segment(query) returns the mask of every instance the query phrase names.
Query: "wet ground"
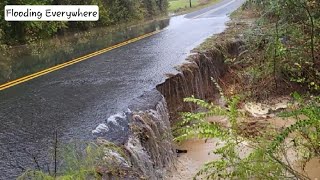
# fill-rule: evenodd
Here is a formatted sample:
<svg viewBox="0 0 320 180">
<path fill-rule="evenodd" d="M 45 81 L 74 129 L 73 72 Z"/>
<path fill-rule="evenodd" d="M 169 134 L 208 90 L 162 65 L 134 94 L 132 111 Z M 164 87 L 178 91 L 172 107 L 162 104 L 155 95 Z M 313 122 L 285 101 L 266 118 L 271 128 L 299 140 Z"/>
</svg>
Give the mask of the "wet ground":
<svg viewBox="0 0 320 180">
<path fill-rule="evenodd" d="M 184 62 L 189 52 L 206 38 L 213 34 L 222 32 L 225 28 L 225 23 L 230 19 L 226 16 L 242 4 L 243 0 L 225 0 L 207 9 L 183 16 L 172 17 L 169 26 L 162 32 L 153 36 L 106 53 L 66 68 L 59 70 L 38 78 L 2 91 L 0 93 L 0 179 L 13 179 L 25 169 L 35 167 L 34 159 L 49 159 L 53 143 L 54 131 L 58 132 L 59 141 L 67 142 L 73 140 L 89 140 L 94 138 L 91 132 L 99 124 L 105 121 L 113 114 L 127 109 L 130 104 L 134 104 L 135 98 L 154 88 L 158 84 L 164 81 L 166 73 L 176 73 L 174 67 Z M 107 137 L 111 139 L 116 139 L 122 136 L 123 130 Z M 45 161 L 40 161 L 41 166 L 45 165 Z"/>
</svg>

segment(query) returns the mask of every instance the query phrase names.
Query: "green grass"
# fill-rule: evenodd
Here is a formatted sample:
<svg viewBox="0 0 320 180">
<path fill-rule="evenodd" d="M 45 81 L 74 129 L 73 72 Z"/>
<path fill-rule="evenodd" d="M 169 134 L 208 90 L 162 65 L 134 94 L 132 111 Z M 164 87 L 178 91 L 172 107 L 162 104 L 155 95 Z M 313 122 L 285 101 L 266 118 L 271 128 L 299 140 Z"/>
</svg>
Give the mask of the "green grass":
<svg viewBox="0 0 320 180">
<path fill-rule="evenodd" d="M 189 0 L 170 0 L 169 3 L 169 10 L 170 12 L 174 12 L 180 9 L 186 9 L 190 7 Z M 199 4 L 199 0 L 192 0 L 192 6 L 198 6 Z"/>
<path fill-rule="evenodd" d="M 221 0 L 191 0 L 192 4 L 192 8 L 190 8 L 190 1 L 188 0 L 169 0 L 169 9 L 168 9 L 170 13 L 181 14 L 190 12 L 198 10 L 214 4 L 220 1 Z"/>
</svg>

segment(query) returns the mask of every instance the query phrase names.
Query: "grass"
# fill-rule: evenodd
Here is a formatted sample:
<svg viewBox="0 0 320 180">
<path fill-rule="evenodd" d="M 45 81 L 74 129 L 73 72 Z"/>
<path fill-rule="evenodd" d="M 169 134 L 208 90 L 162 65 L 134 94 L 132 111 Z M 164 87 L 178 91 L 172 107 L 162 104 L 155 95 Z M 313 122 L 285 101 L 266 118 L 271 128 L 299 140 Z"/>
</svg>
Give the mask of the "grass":
<svg viewBox="0 0 320 180">
<path fill-rule="evenodd" d="M 192 6 L 190 9 L 190 1 L 188 0 L 169 0 L 169 12 L 172 13 L 185 13 L 197 10 L 214 4 L 220 1 L 221 0 L 191 0 Z"/>
<path fill-rule="evenodd" d="M 170 1 L 169 2 L 169 10 L 170 12 L 174 12 L 180 9 L 186 9 L 190 7 L 189 0 L 172 0 Z M 192 4 L 192 6 L 196 6 L 199 5 L 200 1 L 199 3 L 199 0 L 191 0 Z"/>
<path fill-rule="evenodd" d="M 119 146 L 111 142 L 107 141 L 103 139 L 98 139 L 96 143 L 89 143 L 76 142 L 64 145 L 57 149 L 59 163 L 60 164 L 53 169 L 49 169 L 49 167 L 41 166 L 35 169 L 30 169 L 25 171 L 22 175 L 17 178 L 17 180 L 87 180 L 102 179 L 102 175 L 108 175 L 118 177 L 118 175 L 120 180 L 125 178 L 121 176 L 124 176 L 131 172 L 124 168 L 122 169 L 123 164 L 129 163 L 126 152 Z M 57 171 L 53 170 L 57 168 Z"/>
</svg>

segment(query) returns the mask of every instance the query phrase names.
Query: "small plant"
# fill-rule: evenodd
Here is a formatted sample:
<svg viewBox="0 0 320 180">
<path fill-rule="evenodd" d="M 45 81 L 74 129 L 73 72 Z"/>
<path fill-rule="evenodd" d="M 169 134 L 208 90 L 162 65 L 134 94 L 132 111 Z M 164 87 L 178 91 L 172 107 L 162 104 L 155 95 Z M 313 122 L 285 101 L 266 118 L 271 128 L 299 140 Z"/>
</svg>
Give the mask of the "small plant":
<svg viewBox="0 0 320 180">
<path fill-rule="evenodd" d="M 282 113 L 281 116 L 284 117 L 293 117 L 296 119 L 296 123 L 286 128 L 279 134 L 277 136 L 270 146 L 269 149 L 270 152 L 276 151 L 286 139 L 288 139 L 290 134 L 295 134 L 291 141 L 293 142 L 296 149 L 301 153 L 300 155 L 304 160 L 304 162 L 308 162 L 312 157 L 320 157 L 320 103 L 319 96 L 312 98 L 309 102 L 305 102 L 301 96 L 297 93 L 293 93 L 296 100 L 301 106 L 301 107 L 294 109 L 290 112 Z"/>
<path fill-rule="evenodd" d="M 247 141 L 244 137 L 239 136 L 239 126 L 238 117 L 240 116 L 237 107 L 240 98 L 236 97 L 231 98 L 228 102 L 228 109 L 222 108 L 211 103 L 208 103 L 202 100 L 193 97 L 189 98 L 186 98 L 185 101 L 194 103 L 205 110 L 201 112 L 190 113 L 192 112 L 183 113 L 183 120 L 180 124 L 181 128 L 176 129 L 177 136 L 174 140 L 179 141 L 189 138 L 218 138 L 223 141 L 223 145 L 216 150 L 211 152 L 220 155 L 220 159 L 208 163 L 196 174 L 195 179 L 199 177 L 204 177 L 208 179 L 244 179 L 257 178 L 259 179 L 267 177 L 280 177 L 282 174 L 282 169 L 280 165 L 272 160 L 267 154 L 265 148 L 268 143 L 263 143 L 264 147 L 262 147 L 262 143 L 259 144 L 261 147 L 252 144 L 250 148 L 246 148 L 249 150 L 247 157 L 242 158 L 238 150 L 240 148 L 244 148 L 243 144 Z M 212 122 L 208 122 L 205 118 L 217 115 L 227 116 L 231 126 L 227 128 L 223 127 L 218 123 Z"/>
<path fill-rule="evenodd" d="M 123 163 L 127 163 L 127 159 L 126 155 L 121 148 L 110 142 L 104 140 L 100 140 L 99 145 L 92 143 L 86 145 L 77 143 L 70 143 L 64 146 L 63 145 L 63 150 L 59 151 L 63 155 L 59 159 L 61 163 L 60 171 L 54 173 L 46 172 L 39 170 L 28 170 L 17 179 L 22 180 L 32 179 L 39 180 L 51 180 L 55 179 L 62 180 L 72 180 L 77 179 L 81 180 L 92 179 L 102 179 L 100 172 L 98 172 L 98 167 L 101 167 L 106 173 L 115 174 L 117 175 L 117 170 Z"/>
<path fill-rule="evenodd" d="M 81 180 L 90 179 L 99 179 L 100 175 L 97 173 L 96 169 L 97 165 L 101 164 L 104 154 L 103 148 L 95 144 L 90 144 L 86 146 L 84 150 L 81 145 L 75 144 L 71 144 L 66 146 L 62 152 L 62 171 L 53 173 L 47 172 L 47 173 L 40 170 L 28 170 L 19 177 L 18 180 L 25 180 L 29 179 L 38 180 L 51 180 L 55 179 L 62 180 L 70 180 L 77 179 Z"/>
<path fill-rule="evenodd" d="M 303 157 L 307 157 L 306 161 L 315 156 L 319 156 L 320 144 L 320 118 L 319 97 L 314 98 L 309 104 L 293 111 L 289 113 L 283 113 L 282 116 L 294 116 L 298 122 L 279 133 L 275 131 L 268 130 L 268 132 L 264 132 L 260 137 L 241 137 L 239 117 L 241 115 L 238 111 L 237 106 L 240 98 L 234 97 L 228 101 L 228 110 L 202 100 L 192 97 L 190 98 L 185 98 L 185 102 L 194 103 L 200 107 L 201 111 L 192 113 L 192 112 L 183 113 L 183 119 L 176 131 L 177 137 L 174 139 L 179 142 L 188 138 L 219 138 L 222 142 L 217 149 L 211 152 L 220 155 L 220 159 L 207 163 L 196 175 L 194 179 L 200 178 L 213 179 L 306 179 L 310 179 L 297 171 L 289 162 L 286 154 L 288 150 L 285 141 L 289 134 L 295 132 L 299 132 L 300 136 L 294 139 L 296 147 L 305 153 Z M 229 117 L 230 127 L 223 127 L 219 123 L 209 122 L 205 118 L 216 115 Z M 308 118 L 300 120 L 298 116 L 302 114 Z M 298 96 L 295 92 L 294 96 L 297 98 Z"/>
</svg>

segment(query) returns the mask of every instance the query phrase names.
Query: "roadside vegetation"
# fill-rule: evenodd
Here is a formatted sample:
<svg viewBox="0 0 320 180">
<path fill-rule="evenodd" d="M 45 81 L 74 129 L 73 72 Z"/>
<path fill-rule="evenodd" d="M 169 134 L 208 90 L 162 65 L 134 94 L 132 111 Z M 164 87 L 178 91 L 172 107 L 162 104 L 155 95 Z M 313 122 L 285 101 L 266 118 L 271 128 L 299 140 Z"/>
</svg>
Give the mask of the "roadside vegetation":
<svg viewBox="0 0 320 180">
<path fill-rule="evenodd" d="M 102 139 L 98 139 L 96 143 L 83 143 L 75 142 L 57 146 L 52 154 L 52 160 L 45 165 L 39 163 L 35 158 L 35 168 L 26 170 L 26 171 L 16 179 L 21 180 L 26 180 L 30 179 L 37 180 L 73 180 L 102 179 L 108 177 L 112 178 L 113 177 L 124 178 L 122 177 L 131 173 L 125 170 L 130 168 L 127 164 L 124 168 L 123 165 L 128 162 L 128 158 L 124 150 L 120 147 L 112 143 Z"/>
<path fill-rule="evenodd" d="M 268 1 L 256 0 L 248 0 L 242 8 L 233 15 L 233 19 L 228 30 L 220 35 L 211 38 L 194 51 L 201 52 L 212 48 L 225 52 L 228 71 L 222 79 L 214 81 L 225 103 L 224 107 L 193 97 L 184 98 L 186 103 L 192 103 L 198 106 L 198 111 L 183 113 L 181 120 L 174 131 L 177 142 L 192 138 L 206 139 L 217 138 L 222 141 L 212 153 L 220 155 L 219 159 L 206 163 L 194 178 L 221 179 L 312 179 L 303 171 L 312 158 L 320 158 L 320 59 L 319 55 L 320 45 L 320 2 L 312 0 L 272 0 Z M 70 177 L 80 177 L 84 179 L 90 177 L 101 178 L 96 168 L 98 163 L 105 163 L 111 167 L 115 163 L 111 161 L 100 161 L 105 154 L 101 154 L 98 147 L 95 151 L 85 151 L 84 160 L 79 161 L 69 157 L 78 157 L 73 155 L 64 157 L 66 170 L 59 173 L 43 173 L 39 171 L 28 171 L 19 178 L 26 179 L 33 177 L 45 177 L 49 179 L 70 179 Z M 252 122 L 248 122 L 252 117 L 241 108 L 248 101 L 267 102 L 282 96 L 292 96 L 285 110 L 275 113 L 278 117 L 285 118 L 281 121 L 293 120 L 292 124 L 285 126 L 277 127 L 270 124 L 258 126 L 262 119 L 256 119 Z M 222 44 L 229 45 L 236 40 L 242 44 L 237 55 L 231 55 Z M 206 121 L 209 116 L 224 116 L 228 118 L 228 124 Z M 112 148 L 116 148 L 115 152 L 121 155 L 121 150 L 111 145 Z M 248 129 L 253 123 L 254 130 Z M 95 152 L 92 156 L 90 152 Z"/>
<path fill-rule="evenodd" d="M 172 12 L 173 12 L 185 9 L 190 8 L 190 0 L 170 0 L 169 3 L 169 11 Z M 199 0 L 191 0 L 191 4 L 192 6 L 196 6 L 199 5 Z"/>
<path fill-rule="evenodd" d="M 136 1 L 116 0 L 105 1 L 101 0 L 86 0 L 88 1 L 78 0 L 73 1 L 67 0 L 5 0 L 0 2 L 0 44 L 13 45 L 26 44 L 42 39 L 49 38 L 55 35 L 67 32 L 74 32 L 88 30 L 97 27 L 106 27 L 129 22 L 136 21 L 149 20 L 167 14 L 168 4 L 168 0 L 140 0 Z M 74 4 L 89 5 L 98 5 L 100 10 L 100 19 L 96 22 L 6 22 L 3 17 L 4 13 L 4 6 L 9 4 L 22 5 L 70 5 Z"/>
<path fill-rule="evenodd" d="M 176 13 L 181 14 L 179 13 L 184 13 L 199 9 L 204 7 L 207 6 L 211 5 L 219 1 L 220 0 L 191 0 L 191 8 L 190 5 L 190 0 L 169 0 L 169 6 L 168 11 L 171 13 Z"/>
<path fill-rule="evenodd" d="M 247 125 L 240 121 L 240 117 L 245 117 L 238 109 L 239 101 L 239 97 L 233 97 L 228 100 L 228 110 L 215 105 L 193 97 L 184 99 L 189 103 L 195 103 L 204 111 L 195 113 L 183 113 L 183 121 L 178 125 L 181 127 L 176 130 L 176 141 L 181 141 L 192 138 L 208 139 L 213 138 L 218 138 L 222 141 L 216 145 L 219 147 L 211 152 L 220 156 L 219 160 L 216 160 L 206 163 L 200 171 L 195 175 L 195 179 L 201 178 L 210 179 L 311 179 L 303 170 L 310 159 L 315 158 L 319 158 L 320 143 L 320 115 L 319 98 L 314 99 L 304 103 L 300 96 L 295 95 L 297 99 L 301 103 L 299 107 L 291 107 L 290 111 L 281 114 L 282 117 L 291 117 L 295 119 L 296 123 L 283 129 L 276 129 L 269 127 L 259 131 L 258 136 L 245 131 Z M 230 125 L 226 127 L 217 122 L 209 122 L 205 119 L 212 116 L 224 116 L 228 117 Z M 299 161 L 299 167 L 293 163 L 292 158 Z M 293 158 L 289 151 L 293 151 L 297 153 Z"/>
<path fill-rule="evenodd" d="M 219 160 L 215 160 L 204 165 L 194 178 L 217 179 L 312 179 L 304 170 L 311 159 L 319 159 L 320 155 L 320 60 L 319 52 L 320 48 L 320 15 L 319 11 L 320 5 L 319 1 L 309 0 L 269 1 L 255 0 L 248 0 L 239 11 L 233 14 L 233 19 L 228 30 L 220 35 L 210 38 L 194 51 L 201 52 L 213 48 L 226 54 L 226 62 L 229 66 L 227 74 L 215 83 L 226 103 L 226 108 L 194 97 L 186 98 L 184 102 L 196 104 L 199 108 L 197 112 L 187 112 L 182 114 L 182 119 L 175 130 L 176 141 L 180 142 L 186 139 L 197 138 L 206 140 L 214 138 L 220 139 L 221 143 L 217 145 L 217 149 L 212 152 L 220 156 Z M 276 119 L 280 121 L 294 121 L 291 125 L 277 127 L 268 122 L 268 125 L 258 126 L 264 121 L 256 117 L 254 122 L 247 121 L 253 118 L 242 110 L 244 104 L 250 101 L 261 102 L 267 102 L 283 96 L 292 96 L 285 111 L 275 113 L 284 120 Z M 227 47 L 232 42 L 241 42 L 239 53 L 235 56 L 226 51 Z M 210 122 L 206 119 L 212 116 L 224 116 L 228 118 L 228 125 L 218 122 Z"/>
<path fill-rule="evenodd" d="M 294 4 L 293 1 L 276 2 L 270 1 L 270 4 L 263 1 L 247 1 L 242 10 L 237 12 L 232 15 L 234 20 L 229 24 L 230 28 L 220 35 L 210 38 L 198 48 L 194 51 L 199 52 L 216 47 L 224 43 L 228 44 L 228 41 L 239 40 L 244 42 L 243 50 L 238 57 L 227 56 L 230 69 L 229 77 L 224 79 L 224 84 L 232 84 L 234 87 L 232 92 L 225 92 L 226 95 L 239 94 L 243 94 L 247 98 L 258 100 L 263 100 L 274 95 L 289 94 L 294 91 L 308 91 L 315 94 L 319 94 L 320 75 L 319 71 L 320 67 L 319 53 L 320 45 L 319 38 L 320 16 L 318 10 L 319 6 L 319 2 L 313 1 L 309 4 Z M 296 13 L 292 14 L 293 9 Z M 239 80 L 237 82 L 231 79 Z"/>
</svg>

